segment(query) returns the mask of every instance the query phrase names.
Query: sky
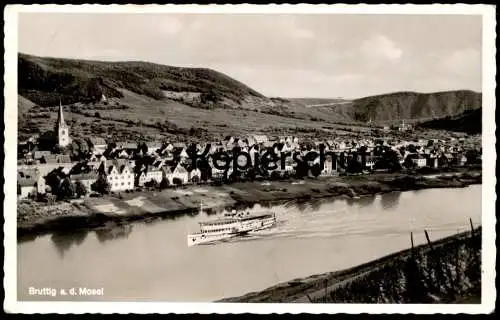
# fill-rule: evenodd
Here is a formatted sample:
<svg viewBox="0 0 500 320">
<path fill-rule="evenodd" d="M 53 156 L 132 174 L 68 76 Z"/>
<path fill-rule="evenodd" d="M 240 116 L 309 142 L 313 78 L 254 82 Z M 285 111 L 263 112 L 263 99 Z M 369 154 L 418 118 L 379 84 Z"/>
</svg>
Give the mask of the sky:
<svg viewBox="0 0 500 320">
<path fill-rule="evenodd" d="M 183 67 L 206 67 L 222 72 L 248 85 L 266 96 L 275 97 L 353 98 L 398 91 L 432 92 L 461 89 L 481 91 L 482 18 L 478 15 L 382 15 L 310 14 L 217 14 L 145 13 L 141 14 L 49 13 L 19 13 L 18 52 L 42 56 L 113 61 L 138 60 Z"/>
</svg>

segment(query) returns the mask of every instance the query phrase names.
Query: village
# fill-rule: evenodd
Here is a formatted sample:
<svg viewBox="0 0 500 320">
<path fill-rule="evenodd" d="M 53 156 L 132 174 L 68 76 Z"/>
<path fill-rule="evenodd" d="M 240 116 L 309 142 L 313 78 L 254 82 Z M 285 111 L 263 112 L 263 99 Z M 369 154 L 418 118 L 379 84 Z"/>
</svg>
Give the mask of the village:
<svg viewBox="0 0 500 320">
<path fill-rule="evenodd" d="M 368 174 L 376 172 L 393 172 L 401 170 L 436 169 L 481 163 L 481 147 L 465 143 L 464 138 L 434 139 L 423 139 L 408 141 L 396 139 L 349 139 L 337 137 L 324 141 L 311 141 L 292 136 L 249 135 L 245 137 L 228 136 L 218 141 L 192 143 L 146 142 L 111 142 L 99 137 L 87 137 L 88 150 L 77 155 L 67 151 L 71 146 L 70 128 L 64 120 L 63 107 L 60 103 L 54 134 L 56 150 L 42 150 L 36 140 L 20 142 L 18 148 L 18 200 L 54 201 L 152 189 L 162 189 L 192 184 L 208 183 L 217 184 L 251 180 L 301 179 L 305 177 Z M 279 157 L 286 153 L 297 153 L 302 156 L 312 152 L 319 152 L 322 144 L 325 148 L 326 158 L 321 162 L 319 157 L 298 162 L 290 157 L 284 158 L 283 163 L 274 170 L 264 170 L 254 165 L 241 172 L 233 167 L 232 162 L 223 170 L 213 162 L 219 161 L 213 154 L 221 151 L 230 154 L 236 149 L 249 155 L 252 163 L 265 152 L 270 150 Z M 193 154 L 201 154 L 206 150 L 206 159 L 193 165 Z M 403 124 L 397 130 L 411 130 L 411 126 Z M 238 165 L 245 158 L 237 158 Z"/>
</svg>

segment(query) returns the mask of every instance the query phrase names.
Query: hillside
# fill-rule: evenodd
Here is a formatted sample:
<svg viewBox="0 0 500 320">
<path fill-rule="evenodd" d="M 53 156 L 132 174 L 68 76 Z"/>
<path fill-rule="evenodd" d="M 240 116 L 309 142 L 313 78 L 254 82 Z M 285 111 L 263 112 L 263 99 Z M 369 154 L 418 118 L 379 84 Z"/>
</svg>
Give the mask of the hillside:
<svg viewBox="0 0 500 320">
<path fill-rule="evenodd" d="M 405 92 L 369 97 L 350 101 L 337 98 L 328 99 L 304 98 L 268 98 L 235 79 L 214 70 L 199 68 L 183 68 L 144 62 L 109 62 L 39 57 L 23 54 L 18 54 L 18 113 L 20 138 L 52 130 L 60 99 L 64 106 L 66 117 L 72 128 L 72 134 L 76 136 L 98 135 L 111 139 L 135 139 L 142 137 L 148 139 L 180 139 L 193 138 L 214 139 L 227 135 L 245 135 L 251 133 L 260 133 L 285 135 L 294 134 L 317 136 L 327 136 L 333 134 L 367 133 L 371 130 L 366 121 L 433 118 L 448 116 L 481 106 L 481 95 L 470 91 L 460 91 L 425 94 Z"/>
<path fill-rule="evenodd" d="M 19 53 L 18 60 L 18 76 L 19 94 L 39 105 L 53 105 L 58 103 L 60 96 L 64 103 L 87 102 L 99 101 L 102 95 L 119 98 L 124 97 L 117 88 L 123 88 L 135 93 L 147 96 L 156 99 L 161 99 L 170 94 L 174 95 L 179 92 L 189 92 L 197 95 L 203 104 L 203 100 L 214 101 L 228 99 L 239 103 L 245 96 L 263 97 L 262 95 L 241 83 L 221 73 L 210 69 L 174 67 L 144 62 L 109 62 L 63 59 L 38 57 Z"/>
<path fill-rule="evenodd" d="M 362 98 L 352 101 L 352 119 L 359 121 L 390 121 L 402 119 L 428 119 L 456 115 L 468 110 L 480 109 L 482 105 L 482 100 L 481 93 L 471 91 L 462 90 L 458 91 L 452 91 L 431 93 L 399 92 Z"/>
<path fill-rule="evenodd" d="M 449 131 L 464 132 L 470 134 L 480 134 L 482 131 L 482 108 L 478 108 L 480 109 L 468 110 L 458 115 L 454 116 L 450 116 L 442 118 L 429 121 L 419 124 L 419 127 L 428 129 L 449 130 Z"/>
</svg>

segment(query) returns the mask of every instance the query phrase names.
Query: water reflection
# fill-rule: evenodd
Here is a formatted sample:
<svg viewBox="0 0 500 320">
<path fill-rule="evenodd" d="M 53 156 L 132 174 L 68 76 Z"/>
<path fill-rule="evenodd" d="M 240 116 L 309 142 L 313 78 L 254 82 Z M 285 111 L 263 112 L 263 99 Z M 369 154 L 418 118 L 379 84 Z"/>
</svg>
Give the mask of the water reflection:
<svg viewBox="0 0 500 320">
<path fill-rule="evenodd" d="M 24 234 L 26 235 L 18 236 L 18 243 L 30 242 L 35 240 L 39 236 L 36 234 Z"/>
<path fill-rule="evenodd" d="M 355 202 L 361 208 L 369 206 L 373 204 L 376 198 L 376 196 L 374 195 L 371 195 L 367 196 L 363 196 Z"/>
<path fill-rule="evenodd" d="M 88 230 L 77 230 L 69 232 L 66 231 L 62 232 L 54 232 L 51 237 L 51 240 L 60 256 L 61 260 L 69 249 L 74 245 L 78 246 L 83 243 L 86 238 L 88 234 Z"/>
<path fill-rule="evenodd" d="M 303 213 L 306 209 L 308 205 L 309 201 L 305 200 L 297 200 L 296 204 L 296 208 L 300 211 L 299 212 Z"/>
<path fill-rule="evenodd" d="M 346 200 L 346 204 L 347 202 L 348 206 L 353 206 L 357 201 L 357 199 L 354 199 L 350 197 L 347 197 Z"/>
<path fill-rule="evenodd" d="M 386 210 L 396 207 L 398 205 L 401 194 L 401 192 L 392 192 L 388 193 L 385 193 L 381 195 L 381 203 L 382 207 Z"/>
<path fill-rule="evenodd" d="M 99 242 L 102 243 L 107 242 L 105 241 L 123 238 L 128 238 L 128 237 L 131 233 L 133 229 L 133 225 L 129 224 L 127 225 L 119 225 L 107 227 L 102 228 L 95 231 L 96 236 Z"/>
<path fill-rule="evenodd" d="M 323 200 L 321 199 L 311 199 L 310 204 L 311 210 L 315 211 L 319 211 L 323 203 Z"/>
</svg>

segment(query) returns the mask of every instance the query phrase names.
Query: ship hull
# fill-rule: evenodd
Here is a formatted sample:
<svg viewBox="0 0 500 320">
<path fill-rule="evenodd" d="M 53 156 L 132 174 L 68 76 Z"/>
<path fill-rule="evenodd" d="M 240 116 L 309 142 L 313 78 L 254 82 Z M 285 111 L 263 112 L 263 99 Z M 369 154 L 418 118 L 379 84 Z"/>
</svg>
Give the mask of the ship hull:
<svg viewBox="0 0 500 320">
<path fill-rule="evenodd" d="M 188 235 L 187 240 L 188 246 L 192 246 L 212 243 L 249 234 L 253 234 L 257 233 L 262 230 L 269 229 L 275 225 L 275 221 L 264 221 L 257 227 L 252 228 L 245 230 L 240 230 L 235 232 L 225 233 L 200 233 Z"/>
</svg>

